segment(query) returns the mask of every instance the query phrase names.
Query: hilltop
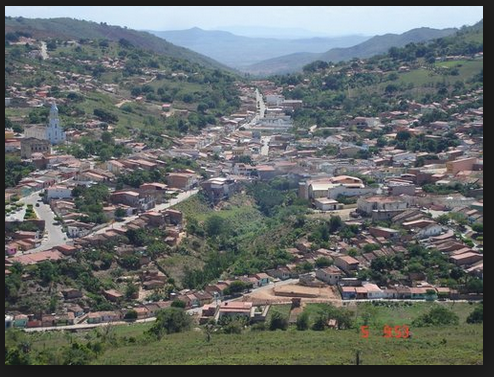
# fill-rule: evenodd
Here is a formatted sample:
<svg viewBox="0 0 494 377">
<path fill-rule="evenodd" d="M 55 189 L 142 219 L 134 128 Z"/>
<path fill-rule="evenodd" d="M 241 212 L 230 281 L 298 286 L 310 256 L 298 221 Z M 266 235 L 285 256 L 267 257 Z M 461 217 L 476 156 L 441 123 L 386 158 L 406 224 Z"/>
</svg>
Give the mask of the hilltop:
<svg viewBox="0 0 494 377">
<path fill-rule="evenodd" d="M 447 36 L 455 33 L 459 30 L 452 28 L 443 30 L 428 28 L 418 28 L 399 35 L 395 34 L 388 34 L 380 36 L 376 36 L 355 46 L 346 48 L 335 48 L 323 53 L 318 54 L 312 53 L 300 53 L 279 57 L 255 64 L 245 68 L 246 71 L 252 74 L 268 75 L 271 74 L 280 74 L 300 71 L 305 65 L 318 60 L 329 62 L 334 62 L 347 61 L 356 58 L 366 58 L 387 52 L 392 47 L 402 47 L 410 43 L 415 43 L 427 41 Z"/>
<path fill-rule="evenodd" d="M 23 125 L 42 123 L 46 118 L 48 109 L 45 105 L 54 101 L 58 103 L 63 126 L 76 135 L 92 133 L 99 130 L 98 122 L 111 129 L 115 137 L 128 137 L 132 135 L 139 141 L 155 147 L 169 146 L 162 134 L 175 136 L 189 132 L 197 132 L 208 124 L 215 124 L 218 118 L 238 109 L 238 99 L 235 85 L 236 77 L 228 72 L 195 62 L 146 49 L 135 44 L 138 39 L 132 39 L 133 34 L 141 38 L 140 33 L 119 28 L 114 28 L 122 34 L 107 35 L 110 39 L 92 37 L 101 35 L 102 31 L 113 27 L 94 25 L 100 31 L 84 34 L 92 38 L 79 38 L 75 41 L 41 36 L 56 35 L 68 38 L 68 34 L 63 34 L 52 20 L 45 23 L 23 19 L 23 23 L 46 27 L 42 31 L 28 27 L 23 31 L 6 31 L 5 68 L 6 96 L 12 99 L 11 105 L 6 108 L 6 118 L 16 118 Z M 164 47 L 169 45 L 173 55 L 177 52 L 186 51 L 150 35 Z M 94 24 L 69 20 L 64 27 L 71 24 L 88 27 Z M 43 44 L 48 57 L 43 59 Z M 9 25 L 18 21 L 7 19 Z M 163 111 L 163 104 L 170 106 Z M 15 30 L 7 25 L 6 30 Z M 192 56 L 200 56 L 192 52 Z"/>
<path fill-rule="evenodd" d="M 110 41 L 118 41 L 122 39 L 128 40 L 134 46 L 173 58 L 183 59 L 206 66 L 210 68 L 217 68 L 228 69 L 214 60 L 182 47 L 176 46 L 164 40 L 146 32 L 138 31 L 117 26 L 112 26 L 105 23 L 99 23 L 68 18 L 40 19 L 29 19 L 21 17 L 14 18 L 10 17 L 5 17 L 5 34 L 10 33 L 21 32 L 26 33 L 37 39 L 46 39 L 53 38 L 65 40 L 96 39 L 106 39 Z"/>
</svg>

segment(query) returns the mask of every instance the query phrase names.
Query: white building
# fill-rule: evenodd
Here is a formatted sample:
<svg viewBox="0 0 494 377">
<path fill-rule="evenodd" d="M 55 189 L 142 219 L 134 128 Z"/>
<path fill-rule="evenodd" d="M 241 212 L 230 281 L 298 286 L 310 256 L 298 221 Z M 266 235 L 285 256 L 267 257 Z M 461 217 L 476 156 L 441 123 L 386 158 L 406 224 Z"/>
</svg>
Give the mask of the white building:
<svg viewBox="0 0 494 377">
<path fill-rule="evenodd" d="M 58 114 L 58 109 L 55 103 L 53 103 L 50 110 L 49 119 L 49 123 L 47 127 L 41 126 L 33 126 L 26 128 L 25 133 L 25 138 L 34 138 L 42 140 L 48 140 L 53 145 L 61 144 L 66 141 L 66 135 L 61 126 Z"/>
<path fill-rule="evenodd" d="M 375 197 L 365 197 L 359 198 L 357 203 L 359 211 L 368 215 L 371 215 L 373 211 L 396 211 L 405 210 L 408 208 L 408 204 L 404 201 L 397 197 L 373 196 Z"/>
<path fill-rule="evenodd" d="M 68 199 L 72 197 L 72 190 L 64 186 L 55 186 L 45 189 L 47 201 L 49 201 L 53 199 Z"/>
<path fill-rule="evenodd" d="M 386 297 L 386 293 L 382 290 L 375 284 L 369 283 L 364 283 L 363 286 L 367 291 L 367 295 L 368 299 L 383 299 Z"/>
<path fill-rule="evenodd" d="M 285 97 L 283 95 L 273 94 L 268 94 L 270 95 L 266 95 L 266 102 L 268 106 L 279 106 L 285 101 Z"/>
<path fill-rule="evenodd" d="M 417 233 L 417 237 L 420 239 L 432 237 L 440 235 L 443 231 L 441 226 L 437 224 L 432 224 L 422 229 Z"/>
<path fill-rule="evenodd" d="M 317 270 L 316 273 L 316 277 L 320 280 L 325 282 L 331 285 L 337 285 L 337 284 L 345 275 L 340 269 L 334 266 L 333 266 L 326 268 Z"/>
<path fill-rule="evenodd" d="M 337 200 L 324 198 L 319 198 L 314 201 L 316 208 L 324 212 L 338 210 L 343 208 L 343 204 L 339 203 Z"/>
</svg>

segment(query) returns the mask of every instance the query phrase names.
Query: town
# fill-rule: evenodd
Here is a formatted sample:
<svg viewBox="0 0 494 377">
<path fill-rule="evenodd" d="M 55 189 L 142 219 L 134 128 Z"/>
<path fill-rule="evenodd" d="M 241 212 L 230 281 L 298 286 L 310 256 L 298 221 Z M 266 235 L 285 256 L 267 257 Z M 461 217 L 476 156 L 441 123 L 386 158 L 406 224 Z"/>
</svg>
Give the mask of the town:
<svg viewBox="0 0 494 377">
<path fill-rule="evenodd" d="M 299 325 L 305 309 L 317 304 L 351 311 L 363 304 L 411 305 L 416 302 L 459 302 L 475 304 L 483 301 L 483 86 L 478 75 L 469 77 L 468 84 L 425 85 L 421 88 L 394 83 L 420 71 L 436 79 L 463 74 L 462 68 L 483 65 L 483 51 L 458 52 L 407 61 L 408 46 L 380 58 L 388 64 L 361 59 L 339 64 L 313 63 L 297 75 L 247 80 L 225 72 L 145 55 L 127 40 L 114 41 L 85 39 L 63 41 L 11 33 L 6 44 L 6 67 L 13 75 L 6 83 L 5 170 L 5 329 L 16 328 L 30 332 L 58 330 L 78 331 L 119 324 L 154 322 L 163 310 L 180 307 L 199 325 L 226 326 L 239 319 L 253 327 L 271 323 L 283 312 L 288 323 Z M 367 96 L 365 78 L 382 82 L 384 105 Z M 349 329 L 348 317 L 334 314 L 323 321 L 322 328 Z M 332 98 L 329 105 L 323 105 L 329 88 L 347 99 Z M 456 73 L 450 73 L 455 62 L 460 62 Z M 394 94 L 416 92 L 426 96 Z"/>
</svg>

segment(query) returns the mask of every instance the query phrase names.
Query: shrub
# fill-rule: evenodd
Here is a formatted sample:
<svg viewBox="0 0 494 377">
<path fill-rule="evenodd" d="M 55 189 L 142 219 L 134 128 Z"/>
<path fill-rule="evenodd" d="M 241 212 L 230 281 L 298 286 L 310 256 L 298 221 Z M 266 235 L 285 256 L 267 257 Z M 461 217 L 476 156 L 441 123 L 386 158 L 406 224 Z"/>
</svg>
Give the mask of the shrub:
<svg viewBox="0 0 494 377">
<path fill-rule="evenodd" d="M 459 321 L 459 317 L 452 311 L 446 308 L 442 307 L 436 307 L 431 309 L 429 313 L 423 314 L 413 321 L 413 325 L 417 327 L 425 327 L 443 325 L 458 325 Z"/>
<path fill-rule="evenodd" d="M 297 321 L 296 326 L 298 331 L 305 331 L 309 329 L 309 314 L 306 312 L 301 313 L 297 319 Z"/>
<path fill-rule="evenodd" d="M 473 312 L 469 315 L 466 322 L 470 324 L 483 323 L 483 304 L 481 304 L 475 308 Z"/>
<path fill-rule="evenodd" d="M 288 321 L 281 313 L 277 312 L 275 312 L 272 317 L 270 322 L 269 329 L 270 331 L 283 330 L 283 331 L 287 330 L 288 326 Z"/>
</svg>

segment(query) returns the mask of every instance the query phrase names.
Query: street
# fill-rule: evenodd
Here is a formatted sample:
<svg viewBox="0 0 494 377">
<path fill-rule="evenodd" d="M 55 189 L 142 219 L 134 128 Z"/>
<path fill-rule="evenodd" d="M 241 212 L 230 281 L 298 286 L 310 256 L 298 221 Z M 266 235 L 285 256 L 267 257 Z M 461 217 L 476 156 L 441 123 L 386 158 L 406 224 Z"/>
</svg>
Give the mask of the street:
<svg viewBox="0 0 494 377">
<path fill-rule="evenodd" d="M 32 204 L 35 212 L 39 218 L 45 221 L 45 238 L 44 236 L 40 247 L 24 252 L 24 254 L 29 254 L 49 250 L 57 246 L 65 244 L 67 237 L 62 230 L 62 225 L 54 225 L 55 221 L 55 215 L 51 209 L 50 206 L 42 202 L 38 202 L 40 197 L 38 192 L 21 199 L 20 202 L 27 205 Z M 39 207 L 35 207 L 37 203 L 39 203 Z"/>
</svg>

